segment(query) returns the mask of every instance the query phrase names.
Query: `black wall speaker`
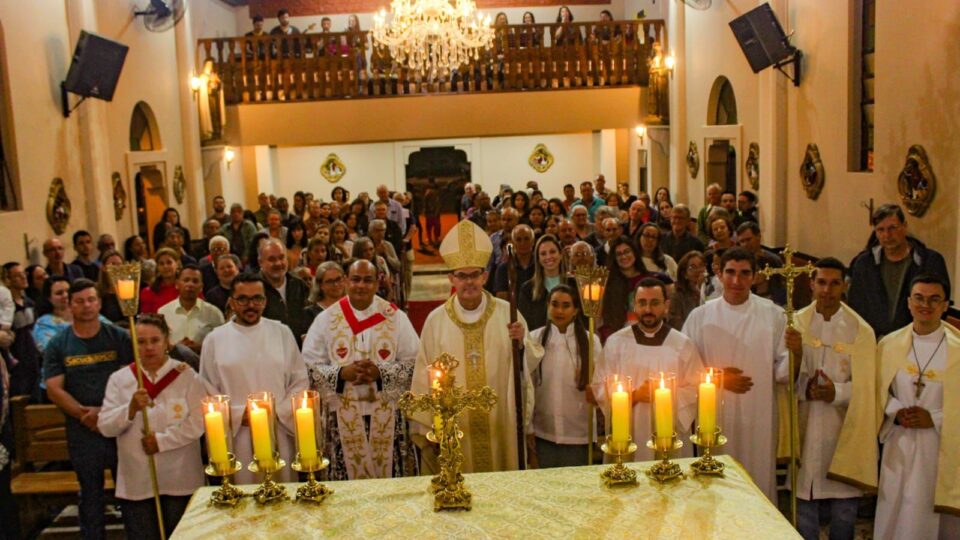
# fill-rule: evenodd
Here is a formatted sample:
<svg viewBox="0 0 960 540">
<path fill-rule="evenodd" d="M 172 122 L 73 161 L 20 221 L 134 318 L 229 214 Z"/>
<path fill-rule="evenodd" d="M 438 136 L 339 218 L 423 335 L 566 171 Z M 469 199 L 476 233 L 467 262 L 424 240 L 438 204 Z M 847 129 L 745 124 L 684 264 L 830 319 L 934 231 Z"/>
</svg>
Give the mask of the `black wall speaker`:
<svg viewBox="0 0 960 540">
<path fill-rule="evenodd" d="M 63 85 L 64 90 L 85 97 L 93 97 L 111 102 L 129 48 L 125 45 L 85 31 L 81 31 L 67 75 Z"/>
<path fill-rule="evenodd" d="M 730 26 L 754 73 L 794 56 L 796 49 L 790 45 L 786 35 L 769 4 L 765 3 L 730 22 Z"/>
</svg>

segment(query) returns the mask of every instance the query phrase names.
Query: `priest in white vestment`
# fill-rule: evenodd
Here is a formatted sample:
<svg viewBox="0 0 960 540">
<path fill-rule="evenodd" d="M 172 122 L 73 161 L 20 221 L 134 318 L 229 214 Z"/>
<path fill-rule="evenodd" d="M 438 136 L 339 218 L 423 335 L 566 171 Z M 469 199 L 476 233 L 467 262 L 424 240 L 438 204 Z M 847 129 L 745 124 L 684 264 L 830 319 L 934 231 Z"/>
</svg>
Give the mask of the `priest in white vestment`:
<svg viewBox="0 0 960 540">
<path fill-rule="evenodd" d="M 395 305 L 376 295 L 378 284 L 377 267 L 369 261 L 361 259 L 351 264 L 347 276 L 347 295 L 322 312 L 313 322 L 304 341 L 303 356 L 311 377 L 312 386 L 320 392 L 326 414 L 328 455 L 331 460 L 328 480 L 416 476 L 416 462 L 404 428 L 405 418 L 397 408 L 397 400 L 409 389 L 420 341 L 406 314 Z"/>
<path fill-rule="evenodd" d="M 741 463 L 771 502 L 777 503 L 775 478 L 777 430 L 778 426 L 774 390 L 775 383 L 787 381 L 789 360 L 784 341 L 786 318 L 782 309 L 771 301 L 752 294 L 750 290 L 756 269 L 756 261 L 752 254 L 742 248 L 730 248 L 721 257 L 721 280 L 724 287 L 723 296 L 708 302 L 692 311 L 682 330 L 694 342 L 706 366 L 724 369 L 724 403 L 721 426 L 729 442 L 717 452 L 731 455 Z"/>
<path fill-rule="evenodd" d="M 879 437 L 883 446 L 874 534 L 875 539 L 931 540 L 960 538 L 960 399 L 960 331 L 940 320 L 948 305 L 948 293 L 944 282 L 937 276 L 919 275 L 911 283 L 908 305 L 914 323 L 884 337 L 879 344 L 878 356 L 880 364 L 877 410 L 884 418 Z"/>
<path fill-rule="evenodd" d="M 651 392 L 648 378 L 663 373 L 673 373 L 677 379 L 677 412 L 674 416 L 674 428 L 683 445 L 679 453 L 681 457 L 693 457 L 692 444 L 689 440 L 691 425 L 695 418 L 699 377 L 703 364 L 697 348 L 687 336 L 671 328 L 665 321 L 669 307 L 669 298 L 666 294 L 666 286 L 657 278 L 644 278 L 639 283 L 635 293 L 633 310 L 637 317 L 637 322 L 612 334 L 607 340 L 596 366 L 592 385 L 598 402 L 602 405 L 609 403 L 604 380 L 615 375 L 632 378 L 634 390 L 633 403 L 632 436 L 639 449 L 629 460 L 645 461 L 655 459 L 652 450 L 647 449 L 646 443 L 651 437 Z"/>
<path fill-rule="evenodd" d="M 273 476 L 277 481 L 295 481 L 296 475 L 290 468 L 295 452 L 293 437 L 295 432 L 291 396 L 308 388 L 308 375 L 295 339 L 289 328 L 282 323 L 261 317 L 267 300 L 261 276 L 254 274 L 242 274 L 234 280 L 229 303 L 236 317 L 230 322 L 217 328 L 205 338 L 201 355 L 200 374 L 218 393 L 230 395 L 234 438 L 233 451 L 244 468 L 236 475 L 236 483 L 258 483 L 261 479 L 246 470 L 252 459 L 251 437 L 245 414 L 247 396 L 256 392 L 268 391 L 273 394 L 277 417 L 276 427 L 277 447 L 281 457 L 288 465 Z"/>
<path fill-rule="evenodd" d="M 820 536 L 820 514 L 830 515 L 830 538 L 852 538 L 862 490 L 876 490 L 878 449 L 876 434 L 879 418 L 876 414 L 876 343 L 874 331 L 856 312 L 841 302 L 845 287 L 845 267 L 838 259 L 827 257 L 817 261 L 811 285 L 815 302 L 796 313 L 794 330 L 787 330 L 786 344 L 795 354 L 798 367 L 796 390 L 799 402 L 799 427 L 801 455 L 797 485 L 798 531 L 805 540 L 817 540 Z M 781 437 L 789 431 L 789 419 L 781 419 Z"/>
<path fill-rule="evenodd" d="M 457 420 L 464 437 L 460 442 L 464 454 L 463 473 L 476 472 L 516 470 L 519 464 L 512 351 L 512 339 L 519 339 L 524 347 L 541 348 L 540 344 L 531 339 L 521 315 L 516 323 L 510 323 L 510 305 L 483 290 L 488 274 L 484 270 L 492 252 L 492 245 L 486 233 L 470 221 L 461 221 L 446 235 L 441 244 L 440 253 L 450 272 L 448 276 L 456 292 L 442 305 L 429 314 L 424 325 L 412 383 L 412 391 L 417 394 L 429 393 L 427 369 L 431 363 L 444 352 L 453 356 L 460 362 L 454 373 L 458 385 L 463 385 L 467 391 L 478 390 L 484 386 L 492 387 L 497 396 L 497 402 L 489 412 L 470 410 L 460 415 Z M 414 439 L 424 451 L 423 473 L 434 473 L 436 464 L 432 458 L 434 447 L 424 439 L 432 421 L 430 414 L 421 412 L 410 417 L 416 422 L 410 429 L 418 436 Z M 524 429 L 528 430 L 532 409 L 532 393 L 528 375 L 524 382 Z"/>
</svg>

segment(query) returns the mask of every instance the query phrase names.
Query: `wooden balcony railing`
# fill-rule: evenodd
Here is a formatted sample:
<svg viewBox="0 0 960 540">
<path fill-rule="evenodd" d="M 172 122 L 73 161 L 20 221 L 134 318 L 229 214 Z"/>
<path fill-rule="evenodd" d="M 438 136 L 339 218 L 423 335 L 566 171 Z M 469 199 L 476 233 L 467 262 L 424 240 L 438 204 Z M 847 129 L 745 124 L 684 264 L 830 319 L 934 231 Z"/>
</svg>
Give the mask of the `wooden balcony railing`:
<svg viewBox="0 0 960 540">
<path fill-rule="evenodd" d="M 665 25 L 661 20 L 512 25 L 497 28 L 494 46 L 484 54 L 445 76 L 432 80 L 392 60 L 386 48 L 373 45 L 368 32 L 333 33 L 204 39 L 199 40 L 198 53 L 207 73 L 217 75 L 225 104 L 414 95 L 433 93 L 495 92 L 621 86 L 649 86 L 652 75 L 666 79 L 650 70 L 651 59 L 666 47 Z"/>
</svg>

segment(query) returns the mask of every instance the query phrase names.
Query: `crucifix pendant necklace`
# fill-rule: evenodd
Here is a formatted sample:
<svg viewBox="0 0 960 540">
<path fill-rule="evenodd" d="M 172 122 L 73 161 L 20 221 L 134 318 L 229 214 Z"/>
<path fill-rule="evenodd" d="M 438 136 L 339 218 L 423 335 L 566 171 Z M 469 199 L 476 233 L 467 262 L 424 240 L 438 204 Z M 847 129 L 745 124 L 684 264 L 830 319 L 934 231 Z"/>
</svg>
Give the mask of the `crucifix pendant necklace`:
<svg viewBox="0 0 960 540">
<path fill-rule="evenodd" d="M 945 339 L 945 332 L 934 351 L 930 356 L 922 368 L 921 368 L 915 347 L 913 341 L 911 343 L 911 347 L 916 364 L 919 372 L 917 381 L 913 383 L 916 387 L 915 397 L 919 399 L 925 384 L 923 381 L 923 376 L 925 372 L 942 345 Z"/>
</svg>

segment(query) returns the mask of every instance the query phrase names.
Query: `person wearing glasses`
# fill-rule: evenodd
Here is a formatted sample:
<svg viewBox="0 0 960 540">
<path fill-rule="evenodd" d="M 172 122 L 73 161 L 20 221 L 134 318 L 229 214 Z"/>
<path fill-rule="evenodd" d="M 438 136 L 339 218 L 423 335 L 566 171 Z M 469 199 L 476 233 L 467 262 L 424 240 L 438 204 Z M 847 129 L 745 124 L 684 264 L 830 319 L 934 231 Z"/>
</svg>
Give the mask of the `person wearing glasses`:
<svg viewBox="0 0 960 540">
<path fill-rule="evenodd" d="M 277 414 L 277 446 L 281 458 L 290 464 L 294 457 L 294 420 L 291 405 L 291 396 L 308 388 L 308 375 L 295 339 L 289 327 L 280 322 L 263 317 L 267 301 L 265 279 L 256 273 L 243 273 L 233 279 L 228 306 L 235 315 L 231 321 L 213 330 L 205 339 L 201 354 L 200 376 L 208 382 L 214 393 L 230 395 L 234 430 L 234 453 L 243 464 L 252 461 L 251 436 L 245 409 L 247 396 L 252 393 L 265 391 L 273 393 Z M 236 474 L 237 483 L 252 483 L 259 480 L 245 469 Z M 279 481 L 289 482 L 296 478 L 288 466 L 274 476 Z"/>
<path fill-rule="evenodd" d="M 933 274 L 944 280 L 947 291 L 951 290 L 949 277 L 943 256 L 917 239 L 908 235 L 908 227 L 902 207 L 894 204 L 884 204 L 875 210 L 871 217 L 873 230 L 866 249 L 862 251 L 855 257 L 850 266 L 850 284 L 848 296 L 849 305 L 871 325 L 879 338 L 910 323 L 911 317 L 906 300 L 908 293 L 908 286 L 913 278 L 921 274 Z"/>
<path fill-rule="evenodd" d="M 878 440 L 883 446 L 879 478 L 877 509 L 873 536 L 878 539 L 960 538 L 960 450 L 958 445 L 960 404 L 960 332 L 941 320 L 949 305 L 950 287 L 942 276 L 931 274 L 921 274 L 911 280 L 906 300 L 912 322 L 886 336 L 879 344 L 877 356 L 879 363 L 876 418 L 882 419 Z"/>
<path fill-rule="evenodd" d="M 461 441 L 464 472 L 518 470 L 518 451 L 517 422 L 522 422 L 527 427 L 532 409 L 532 384 L 527 373 L 521 386 L 525 390 L 523 408 L 525 418 L 517 418 L 515 406 L 514 373 L 512 366 L 512 340 L 519 340 L 522 348 L 534 348 L 535 356 L 542 356 L 542 346 L 530 337 L 523 316 L 519 314 L 517 322 L 510 323 L 510 304 L 483 290 L 488 274 L 485 270 L 493 249 L 489 236 L 472 222 L 467 220 L 458 223 L 443 239 L 439 250 L 448 269 L 448 278 L 456 293 L 429 314 L 424 324 L 411 389 L 415 393 L 430 393 L 427 372 L 434 361 L 444 352 L 458 359 L 459 364 L 453 372 L 458 384 L 466 384 L 468 389 L 479 388 L 485 385 L 491 387 L 499 398 L 489 413 L 470 411 L 470 421 L 460 424 L 465 436 Z M 423 473 L 439 473 L 436 445 L 427 441 L 425 435 L 432 425 L 432 414 L 419 413 L 411 416 L 414 441 L 421 448 Z"/>
<path fill-rule="evenodd" d="M 405 420 L 396 402 L 409 389 L 419 343 L 417 334 L 405 313 L 394 304 L 377 296 L 378 270 L 372 262 L 360 258 L 349 265 L 346 282 L 347 294 L 324 310 L 313 322 L 304 341 L 303 356 L 309 370 L 312 386 L 319 391 L 328 414 L 326 420 L 328 450 L 326 454 L 333 457 L 329 474 L 329 480 L 399 477 L 418 474 L 413 448 L 406 436 Z"/>
</svg>

